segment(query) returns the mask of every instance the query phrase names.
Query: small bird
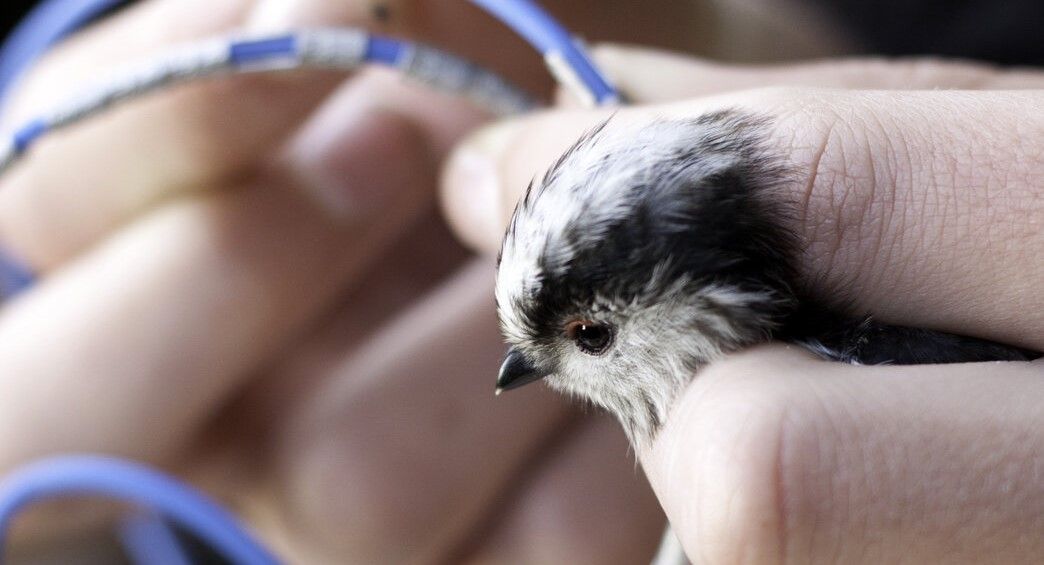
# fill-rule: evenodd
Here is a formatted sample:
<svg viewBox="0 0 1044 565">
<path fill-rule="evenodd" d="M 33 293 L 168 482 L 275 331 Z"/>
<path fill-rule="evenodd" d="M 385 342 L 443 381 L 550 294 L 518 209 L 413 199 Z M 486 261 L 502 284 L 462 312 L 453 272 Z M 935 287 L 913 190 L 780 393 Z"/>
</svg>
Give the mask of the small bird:
<svg viewBox="0 0 1044 565">
<path fill-rule="evenodd" d="M 497 393 L 543 379 L 553 388 L 587 399 L 617 416 L 634 446 L 649 443 L 665 420 L 673 399 L 704 365 L 728 353 L 772 339 L 798 344 L 824 358 L 858 364 L 908 364 L 1031 359 L 1039 354 L 986 341 L 922 329 L 884 325 L 866 316 L 854 316 L 814 298 L 799 283 L 793 266 L 802 241 L 786 227 L 790 212 L 780 187 L 793 177 L 785 159 L 769 150 L 764 138 L 766 119 L 735 111 L 722 111 L 687 120 L 662 120 L 638 126 L 613 127 L 608 121 L 586 134 L 529 188 L 517 206 L 506 233 L 497 266 L 496 299 L 501 328 L 510 347 L 497 379 Z"/>
</svg>

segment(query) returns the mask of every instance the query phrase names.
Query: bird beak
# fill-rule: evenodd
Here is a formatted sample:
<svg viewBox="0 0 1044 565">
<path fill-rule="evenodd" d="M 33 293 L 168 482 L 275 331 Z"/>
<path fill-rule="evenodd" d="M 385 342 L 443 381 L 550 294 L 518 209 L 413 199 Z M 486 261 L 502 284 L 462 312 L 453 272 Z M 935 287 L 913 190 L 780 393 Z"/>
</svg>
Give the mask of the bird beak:
<svg viewBox="0 0 1044 565">
<path fill-rule="evenodd" d="M 508 352 L 499 372 L 495 394 L 499 395 L 503 391 L 517 388 L 526 384 L 537 381 L 547 376 L 547 372 L 537 369 L 531 361 L 521 352 L 512 347 Z"/>
</svg>

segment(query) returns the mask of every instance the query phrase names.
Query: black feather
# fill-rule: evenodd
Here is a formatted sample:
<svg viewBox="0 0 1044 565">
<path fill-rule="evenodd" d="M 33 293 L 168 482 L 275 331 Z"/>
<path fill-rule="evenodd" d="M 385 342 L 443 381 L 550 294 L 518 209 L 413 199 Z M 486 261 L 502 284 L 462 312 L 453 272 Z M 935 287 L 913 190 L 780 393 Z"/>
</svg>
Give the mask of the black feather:
<svg viewBox="0 0 1044 565">
<path fill-rule="evenodd" d="M 538 293 L 515 305 L 525 316 L 535 340 L 551 343 L 576 305 L 590 305 L 597 293 L 614 296 L 624 303 L 634 299 L 655 268 L 662 268 L 668 257 L 668 280 L 684 277 L 702 285 L 713 282 L 742 291 L 770 292 L 774 300 L 751 304 L 750 311 L 730 314 L 749 318 L 735 322 L 752 325 L 747 335 L 802 344 L 818 352 L 831 351 L 835 360 L 868 364 L 886 363 L 903 364 L 1032 359 L 1040 354 L 982 340 L 922 329 L 888 326 L 859 315 L 849 315 L 810 298 L 799 287 L 793 267 L 801 241 L 784 227 L 792 215 L 777 188 L 791 177 L 784 159 L 767 151 L 763 136 L 766 119 L 730 110 L 703 115 L 689 124 L 699 137 L 670 155 L 667 162 L 654 164 L 657 170 L 674 171 L 713 157 L 732 156 L 731 165 L 708 175 L 695 175 L 667 188 L 654 177 L 634 186 L 626 193 L 628 214 L 599 227 L 605 234 L 596 246 L 581 245 L 589 226 L 583 223 L 565 227 L 562 241 L 578 251 L 564 264 L 557 264 L 554 253 L 544 252 L 539 266 L 542 278 Z M 553 165 L 540 182 L 530 186 L 519 206 L 524 210 L 547 188 L 556 182 L 573 153 L 595 147 L 607 124 L 603 123 L 583 137 Z M 710 333 L 712 328 L 693 328 Z M 614 157 L 606 154 L 603 163 Z"/>
</svg>

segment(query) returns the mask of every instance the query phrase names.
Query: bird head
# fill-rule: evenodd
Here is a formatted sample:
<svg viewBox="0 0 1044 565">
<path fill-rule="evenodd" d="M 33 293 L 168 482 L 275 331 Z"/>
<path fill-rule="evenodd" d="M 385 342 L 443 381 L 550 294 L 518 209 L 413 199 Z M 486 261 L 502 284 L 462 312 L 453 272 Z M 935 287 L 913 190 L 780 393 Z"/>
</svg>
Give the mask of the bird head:
<svg viewBox="0 0 1044 565">
<path fill-rule="evenodd" d="M 783 176 L 783 168 L 761 150 L 761 120 L 732 112 L 723 112 L 692 120 L 661 120 L 636 126 L 607 122 L 586 134 L 531 186 L 517 206 L 503 242 L 497 268 L 496 297 L 501 328 L 510 347 L 497 381 L 498 392 L 543 379 L 554 388 L 588 400 L 615 414 L 635 444 L 651 439 L 664 420 L 672 400 L 701 366 L 725 353 L 768 337 L 790 305 L 788 254 L 792 247 L 769 194 Z"/>
</svg>

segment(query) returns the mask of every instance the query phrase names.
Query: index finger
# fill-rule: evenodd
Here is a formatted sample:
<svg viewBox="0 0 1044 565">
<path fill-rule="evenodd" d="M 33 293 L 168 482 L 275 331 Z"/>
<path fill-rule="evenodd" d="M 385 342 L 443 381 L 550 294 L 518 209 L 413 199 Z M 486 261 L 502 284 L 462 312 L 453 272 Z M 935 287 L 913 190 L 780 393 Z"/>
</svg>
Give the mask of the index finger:
<svg viewBox="0 0 1044 565">
<path fill-rule="evenodd" d="M 641 107 L 620 111 L 614 121 L 692 118 L 714 110 L 733 109 L 769 118 L 763 130 L 770 150 L 784 156 L 796 175 L 779 196 L 797 211 L 793 219 L 784 219 L 804 243 L 796 262 L 801 278 L 820 297 L 850 302 L 855 310 L 871 313 L 886 322 L 944 330 L 1040 349 L 1044 347 L 1044 291 L 1037 282 L 1044 279 L 1044 239 L 1039 220 L 1044 215 L 1044 159 L 1038 145 L 1044 137 L 1044 92 L 1020 92 L 773 90 L 744 92 L 668 105 Z M 519 192 L 584 131 L 606 118 L 607 112 L 558 112 L 503 125 L 496 131 L 480 133 L 475 142 L 459 150 L 447 173 L 446 205 L 460 232 L 487 250 L 495 250 Z"/>
<path fill-rule="evenodd" d="M 244 170 L 262 154 L 275 149 L 335 85 L 330 76 L 297 84 L 280 77 L 258 75 L 194 84 L 134 101 L 41 140 L 21 163 L 0 178 L 0 225 L 5 245 L 38 270 L 50 270 L 158 201 L 215 184 L 229 184 L 244 177 Z M 19 84 L 5 110 L 5 125 L 15 127 L 77 91 L 83 84 L 176 44 L 231 30 L 242 24 L 254 2 L 247 0 L 216 3 L 199 0 L 152 0 L 127 9 L 72 38 L 42 60 Z"/>
<path fill-rule="evenodd" d="M 21 164 L 0 179 L 0 231 L 4 244 L 38 270 L 51 270 L 144 210 L 185 193 L 234 184 L 255 173 L 264 159 L 269 158 L 344 76 L 342 72 L 312 70 L 305 77 L 298 73 L 240 75 L 183 85 L 132 101 L 40 141 Z M 363 25 L 373 19 L 370 2 L 342 2 L 324 11 L 319 4 L 302 0 L 277 4 L 294 10 L 272 16 L 271 3 L 248 0 L 215 3 L 204 0 L 150 0 L 119 14 L 59 46 L 23 80 L 6 113 L 6 122 L 15 126 L 49 108 L 88 81 L 170 49 L 174 45 L 243 28 L 257 32 L 304 25 Z M 480 111 L 454 98 L 433 96 L 418 105 L 417 89 L 397 87 L 383 105 L 399 109 L 423 130 L 435 154 L 448 151 L 449 142 L 482 117 Z M 415 17 L 399 26 L 406 35 L 418 36 L 429 23 Z M 322 165 L 308 161 L 301 172 L 310 177 L 330 176 Z M 413 2 L 395 2 L 396 10 Z"/>
</svg>

